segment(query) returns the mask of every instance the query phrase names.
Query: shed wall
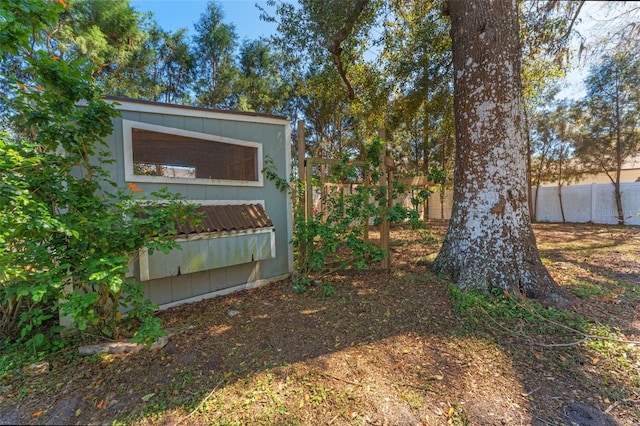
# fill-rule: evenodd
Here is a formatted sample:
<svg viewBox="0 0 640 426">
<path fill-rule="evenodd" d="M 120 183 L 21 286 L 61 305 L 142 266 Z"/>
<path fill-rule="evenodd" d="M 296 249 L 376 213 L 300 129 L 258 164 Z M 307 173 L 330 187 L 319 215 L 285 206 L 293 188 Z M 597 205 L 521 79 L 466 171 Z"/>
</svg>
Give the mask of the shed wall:
<svg viewBox="0 0 640 426">
<path fill-rule="evenodd" d="M 265 180 L 263 187 L 219 185 L 162 184 L 141 182 L 136 184 L 149 199 L 149 194 L 166 186 L 169 191 L 180 194 L 186 199 L 203 203 L 248 202 L 263 201 L 265 210 L 273 222 L 275 230 L 275 258 L 153 280 L 144 282 L 145 294 L 151 301 L 160 305 L 169 304 L 253 283 L 260 283 L 284 277 L 291 271 L 292 263 L 289 241 L 291 237 L 292 222 L 287 193 L 279 191 L 271 181 Z M 285 120 L 262 120 L 271 122 L 249 122 L 245 116 L 239 121 L 232 116 L 221 118 L 179 116 L 175 112 L 163 113 L 132 111 L 120 108 L 123 116 L 113 120 L 114 130 L 112 135 L 105 140 L 116 161 L 112 164 L 104 165 L 120 188 L 126 187 L 124 163 L 123 132 L 122 120 L 129 120 L 263 144 L 263 156 L 270 156 L 281 176 L 289 176 L 289 123 Z"/>
</svg>

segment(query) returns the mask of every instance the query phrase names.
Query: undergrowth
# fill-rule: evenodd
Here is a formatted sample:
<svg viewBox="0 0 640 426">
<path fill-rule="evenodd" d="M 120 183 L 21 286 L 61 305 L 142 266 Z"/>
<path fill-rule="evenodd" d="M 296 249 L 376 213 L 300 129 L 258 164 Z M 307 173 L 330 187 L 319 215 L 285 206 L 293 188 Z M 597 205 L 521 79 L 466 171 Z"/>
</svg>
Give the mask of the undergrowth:
<svg viewBox="0 0 640 426">
<path fill-rule="evenodd" d="M 497 290 L 488 295 L 475 292 L 465 292 L 452 285 L 449 291 L 454 311 L 465 321 L 466 328 L 470 331 L 481 331 L 483 327 L 488 327 L 494 330 L 498 329 L 518 337 L 531 337 L 535 335 L 557 336 L 568 334 L 589 334 L 592 325 L 589 321 L 570 312 L 557 310 L 551 307 L 547 309 L 536 302 L 504 294 L 501 290 Z M 531 332 L 530 336 L 524 334 L 525 330 Z"/>
<path fill-rule="evenodd" d="M 573 313 L 552 308 L 545 308 L 534 301 L 523 300 L 497 291 L 487 295 L 463 291 L 451 284 L 449 291 L 453 310 L 463 321 L 463 325 L 466 332 L 498 339 L 506 339 L 506 344 L 512 345 L 515 338 L 525 347 L 538 348 L 554 354 L 565 367 L 570 365 L 585 373 L 585 379 L 588 386 L 600 395 L 600 399 L 612 409 L 621 404 L 627 404 L 636 415 L 640 415 L 636 402 L 640 393 L 640 375 L 637 370 L 640 365 L 640 341 L 629 340 L 618 328 L 603 324 L 595 320 L 578 316 Z M 597 372 L 592 368 L 597 365 Z"/>
</svg>

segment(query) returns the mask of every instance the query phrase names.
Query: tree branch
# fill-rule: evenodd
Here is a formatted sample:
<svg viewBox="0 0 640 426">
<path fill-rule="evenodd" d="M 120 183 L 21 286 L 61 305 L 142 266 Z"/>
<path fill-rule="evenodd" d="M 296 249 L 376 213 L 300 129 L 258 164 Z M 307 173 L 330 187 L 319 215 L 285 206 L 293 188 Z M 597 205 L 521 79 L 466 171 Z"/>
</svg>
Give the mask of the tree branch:
<svg viewBox="0 0 640 426">
<path fill-rule="evenodd" d="M 573 16 L 570 24 L 565 34 L 562 39 L 563 40 L 567 39 L 570 35 L 576 21 L 583 6 L 584 6 L 585 0 L 581 0 L 578 5 L 576 10 Z"/>
<path fill-rule="evenodd" d="M 354 5 L 354 7 L 346 18 L 344 25 L 338 31 L 333 39 L 333 42 L 329 49 L 340 76 L 346 87 L 348 96 L 350 100 L 355 100 L 355 92 L 348 78 L 346 67 L 342 59 L 342 54 L 343 50 L 341 46 L 344 41 L 351 35 L 357 21 L 371 1 L 369 0 L 357 0 Z"/>
</svg>

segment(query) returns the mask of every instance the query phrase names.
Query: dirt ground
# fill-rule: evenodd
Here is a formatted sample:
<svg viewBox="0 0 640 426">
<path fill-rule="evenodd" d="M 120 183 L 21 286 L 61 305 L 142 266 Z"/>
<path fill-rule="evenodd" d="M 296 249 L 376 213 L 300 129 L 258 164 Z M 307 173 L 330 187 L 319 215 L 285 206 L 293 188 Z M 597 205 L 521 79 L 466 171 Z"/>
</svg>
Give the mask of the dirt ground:
<svg viewBox="0 0 640 426">
<path fill-rule="evenodd" d="M 73 347 L 49 360 L 50 371 L 32 376 L 20 370 L 0 381 L 0 424 L 235 424 L 368 425 L 568 425 L 640 425 L 640 355 L 635 341 L 640 339 L 640 227 L 546 224 L 534 225 L 542 258 L 557 282 L 577 297 L 572 311 L 592 321 L 592 333 L 605 336 L 609 341 L 576 334 L 556 337 L 543 334 L 545 323 L 506 323 L 489 315 L 469 321 L 454 312 L 447 283 L 430 273 L 429 265 L 445 233 L 445 224 L 435 222 L 426 230 L 392 229 L 392 272 L 339 273 L 301 295 L 293 291 L 289 281 L 171 309 L 158 314 L 172 334 L 165 348 L 140 353 L 78 357 Z"/>
</svg>

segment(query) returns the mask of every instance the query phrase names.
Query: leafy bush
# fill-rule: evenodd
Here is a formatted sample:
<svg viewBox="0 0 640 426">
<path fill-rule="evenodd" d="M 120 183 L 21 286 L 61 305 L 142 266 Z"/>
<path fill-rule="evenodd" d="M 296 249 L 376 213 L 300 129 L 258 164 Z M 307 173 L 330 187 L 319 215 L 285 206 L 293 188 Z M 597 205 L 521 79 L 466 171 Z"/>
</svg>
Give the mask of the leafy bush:
<svg viewBox="0 0 640 426">
<path fill-rule="evenodd" d="M 144 301 L 140 285 L 126 278 L 129 264 L 139 248 L 167 251 L 173 248 L 174 218 L 186 219 L 193 211 L 193 207 L 186 206 L 175 196 L 163 191 L 151 194 L 153 198 L 167 201 L 163 208 L 147 209 L 139 187 L 116 188 L 103 166 L 114 163 L 103 139 L 112 133 L 112 118 L 118 115 L 117 110 L 102 99 L 93 79 L 94 65 L 83 59 L 61 60 L 65 47 L 55 41 L 52 31 L 65 4 L 34 0 L 25 1 L 18 9 L 12 2 L 0 1 L 3 35 L 0 39 L 0 50 L 14 53 L 12 67 L 2 66 L 12 71 L 2 83 L 2 108 L 9 112 L 10 124 L 0 139 L 0 333 L 9 341 L 21 341 L 35 350 L 51 347 L 53 335 L 60 330 L 56 325 L 59 311 L 72 317 L 74 326 L 81 330 L 91 328 L 105 335 L 117 337 L 125 331 L 122 327 L 122 312 L 129 309 L 138 326 L 137 338 L 145 342 L 160 334 L 158 320 L 153 317 L 153 306 Z"/>
<path fill-rule="evenodd" d="M 295 262 L 294 291 L 302 292 L 321 277 L 338 269 L 353 268 L 362 269 L 381 261 L 386 254 L 379 246 L 366 240 L 363 232 L 370 221 L 377 226 L 384 220 L 394 223 L 408 221 L 411 226 L 417 229 L 423 226 L 416 212 L 397 204 L 387 208 L 388 187 L 379 185 L 364 185 L 363 181 L 366 175 L 373 182 L 378 182 L 380 161 L 381 140 L 375 139 L 370 143 L 366 153 L 367 163 L 356 166 L 348 156 L 344 156 L 338 163 L 332 164 L 328 176 L 329 185 L 323 187 L 320 191 L 319 209 L 307 217 L 304 195 L 307 189 L 304 182 L 297 180 L 290 185 L 285 179 L 279 176 L 271 159 L 267 158 L 262 172 L 268 180 L 272 180 L 278 189 L 291 191 L 294 202 L 294 232 L 292 241 Z M 398 194 L 406 192 L 406 189 L 394 182 L 391 197 L 396 198 Z M 324 295 L 331 295 L 331 289 L 323 288 Z M 321 184 L 314 179 L 311 185 L 317 187 Z M 345 190 L 345 184 L 350 186 L 349 191 Z"/>
</svg>

